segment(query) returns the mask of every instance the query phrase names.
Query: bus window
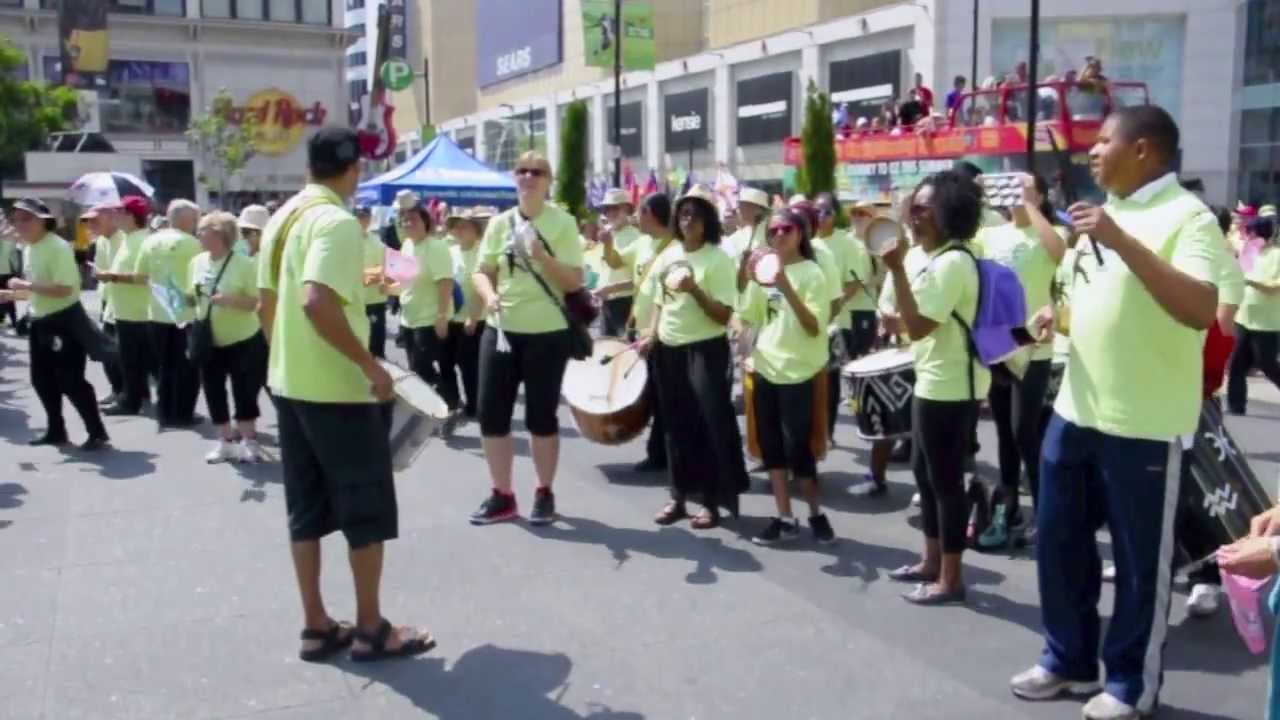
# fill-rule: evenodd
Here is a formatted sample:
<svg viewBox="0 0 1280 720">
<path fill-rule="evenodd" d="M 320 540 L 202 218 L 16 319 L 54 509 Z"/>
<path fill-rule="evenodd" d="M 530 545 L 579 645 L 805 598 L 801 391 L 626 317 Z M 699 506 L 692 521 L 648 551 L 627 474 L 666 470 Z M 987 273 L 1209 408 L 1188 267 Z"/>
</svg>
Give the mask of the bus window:
<svg viewBox="0 0 1280 720">
<path fill-rule="evenodd" d="M 959 106 L 954 113 L 954 124 L 958 127 L 972 127 L 989 126 L 997 124 L 1000 100 L 998 91 L 982 91 L 964 96 Z"/>
</svg>

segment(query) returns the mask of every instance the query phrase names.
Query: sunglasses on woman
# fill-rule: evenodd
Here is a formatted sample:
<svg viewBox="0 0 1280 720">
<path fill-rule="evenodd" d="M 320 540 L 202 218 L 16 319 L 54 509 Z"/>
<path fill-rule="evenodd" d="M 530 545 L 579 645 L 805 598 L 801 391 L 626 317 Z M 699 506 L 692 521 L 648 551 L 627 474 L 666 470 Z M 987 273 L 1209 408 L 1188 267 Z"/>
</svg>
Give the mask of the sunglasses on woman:
<svg viewBox="0 0 1280 720">
<path fill-rule="evenodd" d="M 782 223 L 771 226 L 768 231 L 770 237 L 773 238 L 784 237 L 788 235 L 796 229 L 796 225 L 791 223 Z"/>
<path fill-rule="evenodd" d="M 548 174 L 547 171 L 541 168 L 532 168 L 524 167 L 515 169 L 515 175 L 520 177 L 527 176 L 538 178 L 544 177 Z"/>
</svg>

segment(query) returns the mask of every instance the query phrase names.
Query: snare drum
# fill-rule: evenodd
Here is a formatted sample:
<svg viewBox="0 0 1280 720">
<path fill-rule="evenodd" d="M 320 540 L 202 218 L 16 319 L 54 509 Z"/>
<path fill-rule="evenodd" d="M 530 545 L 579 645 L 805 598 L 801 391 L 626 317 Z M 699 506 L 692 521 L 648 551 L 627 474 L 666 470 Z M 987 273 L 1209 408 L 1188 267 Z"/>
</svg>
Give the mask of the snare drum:
<svg viewBox="0 0 1280 720">
<path fill-rule="evenodd" d="M 912 429 L 911 416 L 911 403 L 915 378 L 912 354 L 908 348 L 892 348 L 870 354 L 846 364 L 842 370 L 842 375 L 849 386 L 851 397 L 856 399 L 856 423 L 859 436 L 869 440 L 892 439 L 909 435 Z"/>
<path fill-rule="evenodd" d="M 678 292 L 681 283 L 689 276 L 693 274 L 692 266 L 686 261 L 680 260 L 671 263 L 662 271 L 661 282 L 666 291 L 670 293 Z"/>
</svg>

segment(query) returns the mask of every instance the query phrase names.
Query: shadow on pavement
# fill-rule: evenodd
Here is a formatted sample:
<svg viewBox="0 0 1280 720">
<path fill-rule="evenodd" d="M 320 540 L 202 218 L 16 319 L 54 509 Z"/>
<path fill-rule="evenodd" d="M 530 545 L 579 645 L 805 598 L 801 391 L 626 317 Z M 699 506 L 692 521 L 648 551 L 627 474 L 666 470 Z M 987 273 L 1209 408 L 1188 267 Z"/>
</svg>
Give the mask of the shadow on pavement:
<svg viewBox="0 0 1280 720">
<path fill-rule="evenodd" d="M 283 469 L 278 458 L 271 461 L 254 463 L 235 463 L 231 465 L 239 476 L 250 482 L 249 486 L 243 489 L 240 496 L 240 502 L 264 502 L 267 496 L 266 487 L 269 484 L 283 485 Z"/>
<path fill-rule="evenodd" d="M 764 568 L 750 552 L 725 545 L 721 538 L 709 535 L 697 535 L 683 528 L 669 527 L 653 530 L 643 530 L 632 528 L 616 528 L 595 520 L 562 516 L 557 524 L 544 527 L 535 527 L 522 523 L 518 526 L 539 537 L 552 540 L 599 545 L 608 549 L 619 567 L 630 559 L 631 553 L 637 552 L 660 559 L 690 560 L 696 563 L 695 567 L 686 577 L 686 582 L 693 584 L 711 584 L 717 581 L 716 570 L 727 572 L 758 572 Z M 726 520 L 726 525 L 736 521 Z"/>
<path fill-rule="evenodd" d="M 28 494 L 28 492 L 24 485 L 18 483 L 8 482 L 6 483 L 0 483 L 0 509 L 11 509 L 19 507 L 25 503 L 20 496 Z"/>
<path fill-rule="evenodd" d="M 838 471 L 820 472 L 819 488 L 820 500 L 823 506 L 832 510 L 844 513 L 868 515 L 877 515 L 898 513 L 908 508 L 912 495 L 915 491 L 915 485 L 888 482 L 888 494 L 877 497 L 857 496 L 851 495 L 847 490 L 862 479 L 864 475 Z"/>
<path fill-rule="evenodd" d="M 1165 669 L 1210 673 L 1229 676 L 1237 676 L 1254 669 L 1268 664 L 1268 654 L 1254 656 L 1248 652 L 1233 626 L 1228 600 L 1223 596 L 1219 611 L 1211 617 L 1199 619 L 1186 616 L 1179 625 L 1171 625 L 1168 632 L 1165 657 Z M 1265 610 L 1262 614 L 1267 638 L 1273 637 L 1274 619 Z"/>
<path fill-rule="evenodd" d="M 465 652 L 446 670 L 444 659 L 434 658 L 377 664 L 344 663 L 343 668 L 349 673 L 369 680 L 365 687 L 377 683 L 406 698 L 428 715 L 445 720 L 481 720 L 518 717 L 524 720 L 645 720 L 643 715 L 630 712 L 617 712 L 603 706 L 593 707 L 587 715 L 582 715 L 558 702 L 568 689 L 572 662 L 567 655 L 501 648 L 493 645 L 484 645 Z"/>
<path fill-rule="evenodd" d="M 125 480 L 134 479 L 154 473 L 156 467 L 152 459 L 158 456 L 154 453 L 134 450 L 113 449 L 96 452 L 83 452 L 75 450 L 67 450 L 66 457 L 58 464 L 82 464 L 96 467 L 96 473 L 103 478 Z"/>
<path fill-rule="evenodd" d="M 609 463 L 595 466 L 597 470 L 602 474 L 608 483 L 629 486 L 641 486 L 666 487 L 669 483 L 669 475 L 665 470 L 652 472 L 636 472 L 634 468 L 635 463 Z"/>
</svg>

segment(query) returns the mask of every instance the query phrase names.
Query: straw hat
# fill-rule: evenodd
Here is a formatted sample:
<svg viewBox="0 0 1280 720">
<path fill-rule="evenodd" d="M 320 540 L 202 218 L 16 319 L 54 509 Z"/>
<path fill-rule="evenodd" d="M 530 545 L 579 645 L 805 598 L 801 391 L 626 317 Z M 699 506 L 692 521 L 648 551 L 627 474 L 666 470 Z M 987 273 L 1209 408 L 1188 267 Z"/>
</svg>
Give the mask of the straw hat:
<svg viewBox="0 0 1280 720">
<path fill-rule="evenodd" d="M 270 219 L 271 214 L 265 206 L 256 204 L 245 207 L 242 211 L 237 222 L 238 227 L 242 229 L 247 229 L 260 231 L 264 229 Z"/>
<path fill-rule="evenodd" d="M 683 195 L 678 200 L 676 204 L 676 210 L 687 201 L 692 200 L 699 200 L 707 204 L 718 213 L 716 198 L 714 194 L 708 187 L 699 184 L 693 186 Z"/>
<path fill-rule="evenodd" d="M 739 193 L 739 204 L 745 203 L 757 206 L 765 210 L 769 210 L 770 206 L 768 194 L 762 190 L 751 187 L 743 187 Z"/>
<path fill-rule="evenodd" d="M 1267 204 L 1269 205 L 1264 205 L 1259 209 L 1257 214 L 1259 218 L 1273 218 L 1277 216 L 1277 209 L 1275 205 Z"/>
<path fill-rule="evenodd" d="M 482 221 L 490 219 L 498 214 L 497 208 L 492 206 L 475 206 L 472 210 L 471 218 L 478 221 Z"/>
<path fill-rule="evenodd" d="M 476 210 L 469 208 L 452 209 L 446 219 L 446 227 L 451 229 L 460 222 L 465 221 L 473 222 L 478 225 Z"/>
<path fill-rule="evenodd" d="M 396 193 L 394 202 L 397 210 L 407 210 L 416 207 L 421 201 L 417 193 L 404 189 Z"/>
<path fill-rule="evenodd" d="M 808 202 L 808 198 L 803 194 L 797 193 L 791 197 L 787 203 L 789 207 L 793 207 L 799 204 Z"/>
<path fill-rule="evenodd" d="M 607 208 L 621 206 L 634 207 L 630 197 L 625 190 L 618 188 L 611 188 L 605 194 L 600 206 Z"/>
</svg>

